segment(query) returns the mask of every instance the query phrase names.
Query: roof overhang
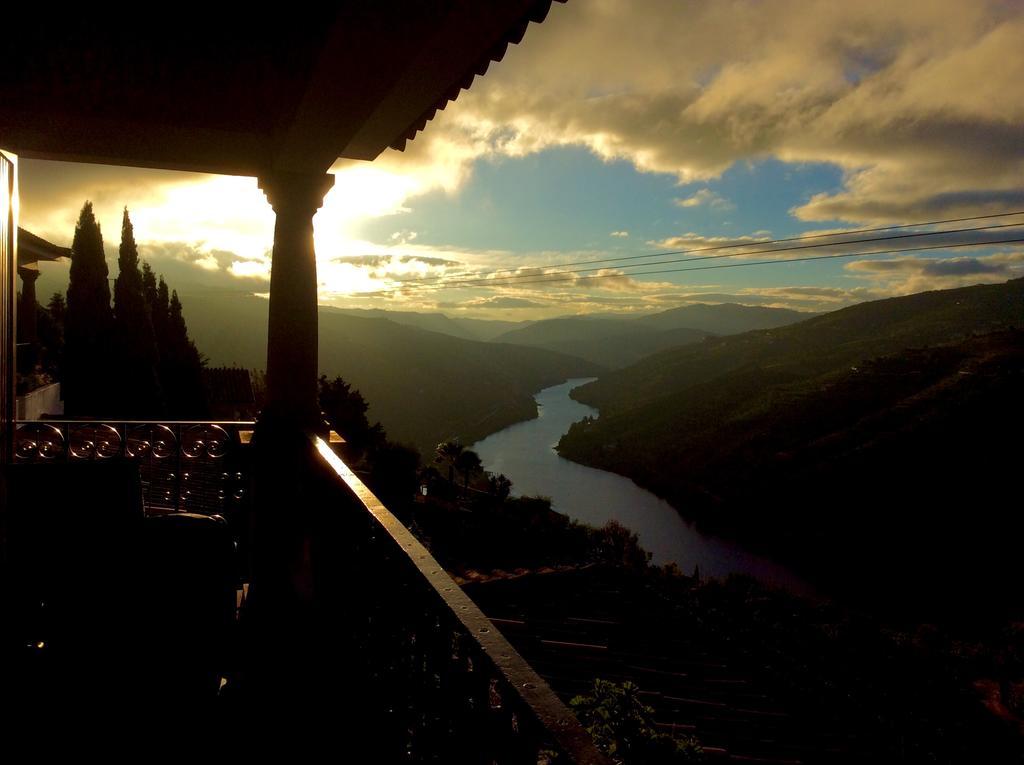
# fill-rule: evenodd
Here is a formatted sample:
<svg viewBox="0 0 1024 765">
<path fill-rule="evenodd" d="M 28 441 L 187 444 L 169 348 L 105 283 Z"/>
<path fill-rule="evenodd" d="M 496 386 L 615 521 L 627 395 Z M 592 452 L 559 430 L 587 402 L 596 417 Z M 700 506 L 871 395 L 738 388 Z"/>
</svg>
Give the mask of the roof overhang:
<svg viewBox="0 0 1024 765">
<path fill-rule="evenodd" d="M 18 268 L 28 268 L 40 261 L 54 261 L 62 257 L 71 258 L 71 248 L 58 246 L 42 238 L 23 228 L 18 227 Z"/>
<path fill-rule="evenodd" d="M 119 9 L 96 9 L 52 24 L 25 10 L 12 11 L 7 20 L 12 33 L 0 48 L 0 144 L 25 157 L 257 176 L 274 171 L 325 172 L 338 158 L 372 160 L 388 147 L 402 149 L 433 116 L 523 36 L 530 21 L 542 22 L 553 0 L 351 0 L 326 7 L 279 8 L 273 14 L 208 8 L 183 23 L 160 25 Z"/>
</svg>

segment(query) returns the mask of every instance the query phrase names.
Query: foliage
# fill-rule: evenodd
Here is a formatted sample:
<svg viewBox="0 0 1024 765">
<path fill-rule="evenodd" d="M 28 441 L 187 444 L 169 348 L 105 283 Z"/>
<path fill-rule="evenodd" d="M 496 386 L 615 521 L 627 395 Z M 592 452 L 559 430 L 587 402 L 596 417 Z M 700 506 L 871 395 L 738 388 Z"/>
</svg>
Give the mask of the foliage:
<svg viewBox="0 0 1024 765">
<path fill-rule="evenodd" d="M 481 459 L 474 450 L 464 449 L 457 457 L 455 466 L 463 476 L 463 481 L 464 489 L 468 490 L 470 480 L 483 471 Z"/>
<path fill-rule="evenodd" d="M 448 470 L 448 484 L 454 484 L 454 470 L 464 448 L 457 440 L 450 440 L 439 443 L 435 448 L 435 462 L 443 466 L 446 466 Z"/>
<path fill-rule="evenodd" d="M 643 571 L 649 566 L 652 555 L 640 546 L 638 535 L 617 521 L 612 519 L 593 533 L 594 545 L 594 556 L 598 560 L 632 570 Z"/>
<path fill-rule="evenodd" d="M 419 484 L 420 455 L 414 448 L 389 441 L 381 423 L 370 424 L 366 416 L 368 405 L 361 393 L 339 376 L 331 380 L 322 375 L 318 381 L 320 406 L 326 420 L 346 441 L 344 456 L 357 472 L 362 473 L 368 485 L 387 507 L 399 517 L 406 517 Z"/>
<path fill-rule="evenodd" d="M 488 484 L 490 493 L 500 500 L 504 500 L 508 498 L 510 494 L 512 486 L 511 480 L 503 474 L 496 475 L 488 475 Z"/>
<path fill-rule="evenodd" d="M 89 200 L 82 207 L 72 247 L 72 260 L 66 302 L 59 293 L 53 296 L 45 312 L 47 317 L 40 325 L 41 342 L 62 350 L 60 357 L 61 377 L 66 413 L 72 416 L 197 419 L 208 415 L 201 371 L 205 362 L 188 333 L 178 293 L 170 291 L 162 276 L 158 282 L 149 264 L 141 264 L 128 209 L 124 209 L 113 309 L 101 231 Z"/>
<path fill-rule="evenodd" d="M 178 419 L 199 419 L 208 415 L 208 407 L 202 374 L 206 361 L 189 335 L 183 312 L 183 308 L 176 291 L 170 290 L 162 275 L 158 280 L 148 263 L 143 263 L 140 278 L 142 296 L 150 315 L 158 353 L 158 375 L 161 388 L 165 395 L 166 411 L 170 417 Z"/>
<path fill-rule="evenodd" d="M 361 450 L 375 447 L 386 440 L 382 426 L 378 423 L 371 427 L 366 416 L 368 404 L 358 390 L 353 390 L 350 384 L 340 377 L 330 380 L 325 376 L 321 376 L 318 381 L 319 389 L 319 403 L 325 417 L 331 424 L 333 429 L 340 434 L 355 448 Z"/>
<path fill-rule="evenodd" d="M 46 307 L 37 306 L 37 335 L 41 355 L 40 362 L 44 370 L 53 377 L 59 379 L 61 375 L 62 363 L 64 348 L 64 335 L 66 307 L 62 293 L 55 293 Z"/>
<path fill-rule="evenodd" d="M 434 483 L 426 501 L 416 505 L 416 521 L 414 529 L 424 540 L 441 563 L 451 571 L 533 568 L 558 565 L 579 566 L 598 564 L 636 571 L 646 570 L 651 556 L 639 546 L 638 536 L 613 520 L 599 529 L 573 520 L 551 509 L 551 500 L 546 497 L 510 497 L 512 482 L 502 475 L 497 477 L 488 476 L 480 482 L 493 490 L 469 494 L 454 505 Z"/>
<path fill-rule="evenodd" d="M 118 415 L 142 419 L 159 418 L 164 412 L 163 394 L 158 376 L 159 356 L 150 307 L 146 300 L 143 277 L 139 267 L 139 257 L 132 224 L 125 207 L 122 224 L 122 236 L 119 251 L 119 271 L 114 288 L 114 325 L 117 344 L 119 378 L 121 382 L 117 403 Z"/>
<path fill-rule="evenodd" d="M 590 695 L 577 695 L 569 703 L 597 745 L 616 761 L 625 765 L 670 765 L 703 761 L 703 752 L 696 740 L 689 738 L 674 738 L 657 730 L 654 723 L 654 709 L 643 703 L 638 686 L 629 681 L 619 684 L 598 678 L 594 680 Z"/>
<path fill-rule="evenodd" d="M 116 392 L 107 376 L 115 361 L 111 352 L 113 335 L 113 315 L 110 304 L 110 291 L 107 279 L 109 271 L 106 262 L 100 225 L 96 220 L 91 201 L 86 201 L 80 213 L 73 238 L 65 328 L 65 349 L 62 388 L 66 414 L 73 416 L 106 416 L 110 414 Z"/>
</svg>

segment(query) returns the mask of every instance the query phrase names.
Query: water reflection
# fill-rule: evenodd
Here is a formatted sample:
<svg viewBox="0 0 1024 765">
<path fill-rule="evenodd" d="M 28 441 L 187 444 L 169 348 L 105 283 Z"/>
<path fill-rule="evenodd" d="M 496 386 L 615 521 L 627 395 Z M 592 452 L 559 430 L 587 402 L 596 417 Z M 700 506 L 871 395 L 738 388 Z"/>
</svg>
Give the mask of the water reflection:
<svg viewBox="0 0 1024 765">
<path fill-rule="evenodd" d="M 613 518 L 638 534 L 641 544 L 652 553 L 654 562 L 660 564 L 675 562 L 688 574 L 696 564 L 704 575 L 722 576 L 735 572 L 748 573 L 768 583 L 798 592 L 809 592 L 809 587 L 791 572 L 776 563 L 748 552 L 733 543 L 703 534 L 684 520 L 671 505 L 623 476 L 574 463 L 559 456 L 553 449 L 571 424 L 587 416 L 598 416 L 597 410 L 572 400 L 568 392 L 594 378 L 580 378 L 542 390 L 535 398 L 539 406 L 539 419 L 513 425 L 480 441 L 472 447 L 480 456 L 485 468 L 493 473 L 503 473 L 513 481 L 515 495 L 543 495 L 551 498 L 554 510 L 598 527 Z"/>
</svg>

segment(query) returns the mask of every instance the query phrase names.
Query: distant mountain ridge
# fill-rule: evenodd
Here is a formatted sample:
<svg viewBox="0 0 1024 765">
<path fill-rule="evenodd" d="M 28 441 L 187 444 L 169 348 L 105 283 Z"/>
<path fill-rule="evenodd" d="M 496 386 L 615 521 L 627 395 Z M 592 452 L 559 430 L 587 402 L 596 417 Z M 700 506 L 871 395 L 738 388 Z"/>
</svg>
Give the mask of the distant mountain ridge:
<svg viewBox="0 0 1024 765">
<path fill-rule="evenodd" d="M 923 293 L 856 305 L 785 327 L 717 338 L 657 354 L 575 390 L 574 398 L 600 409 L 600 418 L 575 424 L 557 447 L 564 457 L 624 474 L 670 500 L 687 515 L 710 528 L 844 577 L 867 579 L 877 574 L 879 588 L 916 584 L 922 591 L 941 580 L 948 596 L 959 589 L 968 603 L 967 582 L 1010 574 L 998 566 L 1014 557 L 1004 542 L 1020 539 L 1019 513 L 1007 513 L 1023 451 L 1018 443 L 1024 422 L 1024 279 L 1005 283 Z M 877 573 L 856 565 L 846 552 L 876 560 Z"/>
<path fill-rule="evenodd" d="M 659 351 L 700 341 L 711 335 L 730 334 L 750 329 L 782 326 L 806 318 L 810 315 L 785 309 L 743 306 L 736 304 L 694 304 L 640 317 L 578 316 L 541 320 L 499 335 L 496 340 L 552 350 L 581 357 L 613 369 L 625 367 Z"/>
<path fill-rule="evenodd" d="M 656 329 L 646 326 L 633 319 L 593 319 L 580 317 L 553 319 L 536 322 L 498 336 L 495 341 L 550 350 L 577 356 L 609 368 L 620 368 L 660 350 L 703 340 L 709 333 L 688 328 Z"/>
<path fill-rule="evenodd" d="M 322 307 L 319 318 L 319 369 L 328 376 L 341 375 L 362 393 L 369 405 L 368 417 L 380 420 L 393 440 L 411 443 L 428 454 L 438 442 L 455 437 L 468 444 L 513 423 L 537 416 L 533 393 L 568 378 L 599 375 L 604 369 L 590 362 L 541 349 L 476 341 L 399 324 L 388 319 L 359 317 Z M 266 364 L 267 300 L 246 295 L 198 292 L 182 295 L 185 315 L 196 344 L 214 365 L 263 369 Z"/>
<path fill-rule="evenodd" d="M 983 332 L 1024 325 L 1024 280 L 1018 279 L 1006 283 L 928 292 L 859 304 L 817 316 L 789 326 L 710 339 L 699 345 L 670 350 L 650 357 L 629 368 L 608 373 L 596 381 L 575 391 L 574 396 L 608 414 L 638 408 L 744 367 L 768 368 L 795 378 L 828 371 L 859 360 L 922 345 L 942 343 Z"/>
<path fill-rule="evenodd" d="M 439 312 L 427 313 L 378 309 L 320 308 L 324 311 L 335 312 L 362 318 L 384 318 L 403 325 L 468 339 L 482 341 L 490 341 L 504 333 L 530 323 L 526 321 L 516 322 L 510 321 L 453 317 Z"/>
<path fill-rule="evenodd" d="M 665 329 L 684 327 L 701 330 L 717 335 L 735 334 L 758 329 L 769 329 L 794 323 L 818 315 L 782 308 L 744 305 L 733 303 L 712 304 L 696 303 L 642 317 L 637 320 L 649 326 Z"/>
</svg>

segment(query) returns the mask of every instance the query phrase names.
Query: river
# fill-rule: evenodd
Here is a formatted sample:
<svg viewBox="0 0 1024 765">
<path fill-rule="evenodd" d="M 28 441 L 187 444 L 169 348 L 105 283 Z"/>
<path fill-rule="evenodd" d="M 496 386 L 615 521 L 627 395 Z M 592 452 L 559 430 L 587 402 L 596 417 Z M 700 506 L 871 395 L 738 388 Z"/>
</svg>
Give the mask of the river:
<svg viewBox="0 0 1024 765">
<path fill-rule="evenodd" d="M 613 518 L 638 534 L 641 545 L 651 553 L 655 564 L 677 563 L 686 574 L 698 565 L 702 575 L 723 576 L 733 573 L 747 573 L 770 585 L 808 594 L 811 588 L 786 568 L 763 557 L 748 552 L 734 543 L 704 534 L 683 519 L 671 505 L 623 476 L 572 462 L 558 455 L 554 448 L 571 424 L 587 416 L 598 417 L 598 411 L 571 399 L 569 391 L 595 378 L 580 378 L 544 389 L 535 396 L 539 412 L 537 419 L 515 424 L 476 443 L 472 447 L 480 456 L 485 469 L 495 474 L 504 473 L 513 483 L 513 494 L 521 496 L 543 495 L 551 498 L 553 509 L 574 519 L 599 527 Z"/>
</svg>

